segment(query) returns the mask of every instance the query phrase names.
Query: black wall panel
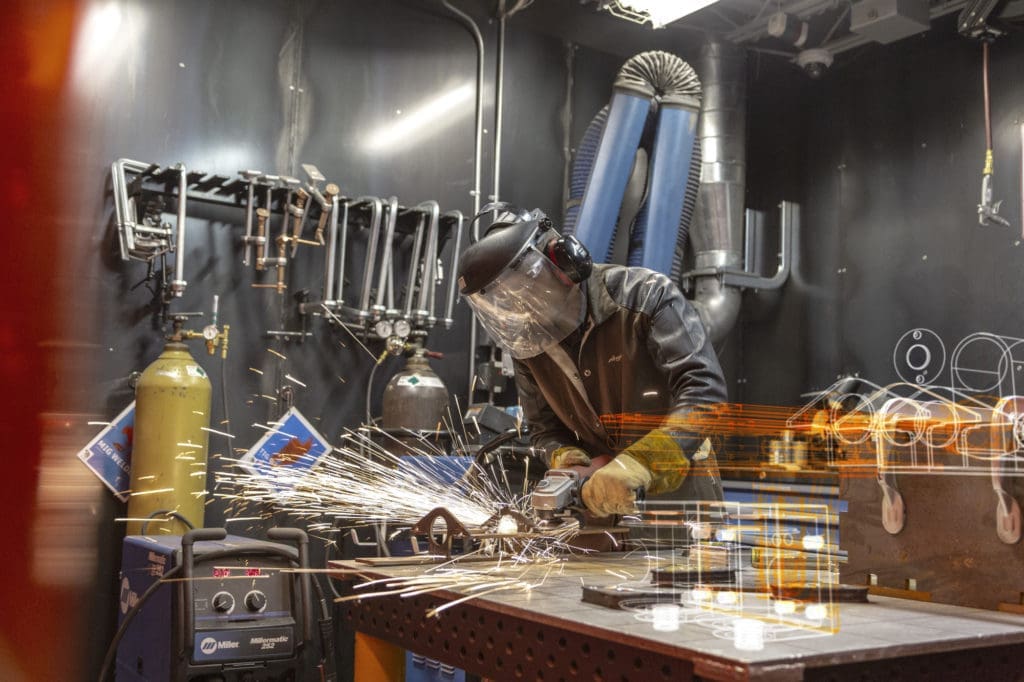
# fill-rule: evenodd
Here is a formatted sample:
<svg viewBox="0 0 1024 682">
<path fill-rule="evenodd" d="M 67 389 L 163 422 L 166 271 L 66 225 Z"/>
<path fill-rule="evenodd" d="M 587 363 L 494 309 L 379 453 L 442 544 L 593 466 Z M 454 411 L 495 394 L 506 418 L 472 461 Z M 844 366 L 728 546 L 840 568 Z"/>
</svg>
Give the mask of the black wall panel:
<svg viewBox="0 0 1024 682">
<path fill-rule="evenodd" d="M 52 409 L 84 420 L 110 418 L 133 398 L 127 378 L 157 357 L 164 342 L 144 280 L 147 268 L 140 262 L 123 263 L 115 253 L 109 177 L 110 162 L 123 157 L 227 175 L 246 169 L 303 177 L 300 163 L 313 163 L 348 196 L 395 194 L 404 206 L 435 198 L 443 209 L 472 214 L 476 53 L 470 34 L 435 3 L 378 2 L 128 2 L 83 2 L 63 101 L 65 165 L 56 171 L 69 193 L 57 211 L 64 239 L 58 253 L 66 265 L 57 284 L 61 333 L 47 342 L 52 349 Z M 363 421 L 368 376 L 382 344 L 369 343 L 370 354 L 348 335 L 317 318 L 309 322 L 313 337 L 300 341 L 269 338 L 267 331 L 300 328 L 292 294 L 304 289 L 319 300 L 324 252 L 304 245 L 288 267 L 286 295 L 250 285 L 274 280 L 272 272 L 259 276 L 240 262 L 244 211 L 190 205 L 186 246 L 186 295 L 173 303 L 172 312 L 208 311 L 214 293 L 220 296 L 220 323 L 231 325 L 231 350 L 226 362 L 207 356 L 199 343 L 192 350 L 214 382 L 213 427 L 232 431 L 234 441 L 211 435 L 210 452 L 230 456 L 249 447 L 262 433 L 252 425 L 276 418 L 283 406 L 270 399 L 291 375 L 306 385 L 292 384 L 295 405 L 331 440 Z M 560 40 L 528 31 L 513 18 L 507 28 L 501 198 L 560 213 L 566 139 L 562 120 L 568 78 L 565 45 Z M 125 511 L 100 490 L 93 542 L 100 546 L 89 611 L 104 614 L 89 631 L 85 668 L 94 670 L 111 631 L 117 601 L 116 566 L 123 526 L 113 520 Z M 468 313 L 459 303 L 452 331 L 434 330 L 426 345 L 447 355 L 433 364 L 464 409 L 468 374 Z M 490 195 L 493 157 L 496 25 L 473 3 L 462 3 L 478 20 L 486 42 L 482 202 Z M 372 134 L 454 91 L 459 100 L 440 118 L 400 144 L 369 146 Z M 401 362 L 391 359 L 376 374 L 372 410 L 379 415 L 379 393 Z M 227 514 L 224 501 L 209 504 L 206 525 L 220 525 Z M 577 76 L 577 88 L 589 89 L 591 75 Z M 99 486 L 83 468 L 79 484 Z M 208 485 L 223 463 L 211 459 Z M 351 293 L 358 289 L 358 277 L 349 276 Z"/>
<path fill-rule="evenodd" d="M 980 45 L 958 37 L 947 19 L 927 34 L 885 46 L 871 45 L 842 56 L 820 82 L 809 81 L 793 67 L 781 82 L 805 79 L 797 110 L 773 88 L 759 92 L 755 79 L 751 98 L 751 157 L 748 198 L 764 202 L 777 192 L 763 189 L 780 185 L 779 176 L 800 180 L 779 194 L 795 192 L 804 207 L 798 266 L 782 293 L 777 315 L 767 315 L 759 301 L 765 294 L 746 295 L 744 316 L 746 388 L 749 401 L 798 405 L 801 392 L 827 387 L 839 374 L 856 373 L 883 385 L 899 379 L 893 368 L 893 350 L 902 333 L 917 326 L 933 329 L 950 350 L 970 332 L 985 331 L 1016 337 L 1024 336 L 1024 319 L 1019 314 L 1016 295 L 1023 277 L 1020 265 L 1020 124 L 1024 101 L 1017 74 L 1024 52 L 1024 41 L 1016 35 L 993 44 L 991 70 L 996 199 L 1005 199 L 1002 211 L 1014 227 L 978 226 L 976 213 L 984 158 Z M 771 146 L 783 139 L 789 149 L 777 154 Z M 767 116 L 772 124 L 760 128 L 757 118 Z"/>
</svg>

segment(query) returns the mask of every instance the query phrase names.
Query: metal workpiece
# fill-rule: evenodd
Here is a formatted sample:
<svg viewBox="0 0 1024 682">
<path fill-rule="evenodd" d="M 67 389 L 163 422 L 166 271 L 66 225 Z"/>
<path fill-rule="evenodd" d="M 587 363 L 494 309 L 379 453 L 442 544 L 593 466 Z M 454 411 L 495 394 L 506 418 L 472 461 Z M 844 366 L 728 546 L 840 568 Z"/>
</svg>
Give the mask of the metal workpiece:
<svg viewBox="0 0 1024 682">
<path fill-rule="evenodd" d="M 453 315 L 457 292 L 457 273 L 460 259 L 465 219 L 461 211 L 454 210 L 446 213 L 442 216 L 454 222 L 455 239 L 452 249 L 452 257 L 448 272 L 448 287 L 446 297 L 446 304 L 443 321 L 444 329 L 450 329 L 454 322 Z"/>
<path fill-rule="evenodd" d="M 692 619 L 682 617 L 676 630 L 656 631 L 649 612 L 645 618 L 635 610 L 615 609 L 581 601 L 582 586 L 616 588 L 628 576 L 639 582 L 648 572 L 644 559 L 603 554 L 570 558 L 529 588 L 492 592 L 449 607 L 430 617 L 427 613 L 468 596 L 452 589 L 423 594 L 366 598 L 341 603 L 341 618 L 355 629 L 476 674 L 496 679 L 711 680 L 855 680 L 892 678 L 913 669 L 920 679 L 950 679 L 948 673 L 954 669 L 959 679 L 1018 679 L 1024 654 L 1024 616 L 870 595 L 870 603 L 836 604 L 839 627 L 835 633 L 808 630 L 791 638 L 765 639 L 758 650 L 739 649 L 728 617 L 712 609 Z M 369 566 L 363 562 L 329 562 L 338 581 L 422 576 L 423 566 Z M 473 563 L 474 570 L 496 570 L 490 562 Z M 771 621 L 760 621 L 772 632 Z"/>
</svg>

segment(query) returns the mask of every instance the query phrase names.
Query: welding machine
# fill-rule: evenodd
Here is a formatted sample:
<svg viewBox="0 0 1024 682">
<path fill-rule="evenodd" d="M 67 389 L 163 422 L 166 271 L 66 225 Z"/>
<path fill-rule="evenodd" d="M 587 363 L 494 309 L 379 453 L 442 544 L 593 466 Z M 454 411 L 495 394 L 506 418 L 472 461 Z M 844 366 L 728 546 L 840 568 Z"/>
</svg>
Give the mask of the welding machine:
<svg viewBox="0 0 1024 682">
<path fill-rule="evenodd" d="M 308 538 L 300 529 L 271 529 L 269 539 L 288 541 L 290 545 L 227 535 L 223 528 L 191 530 L 182 536 L 127 536 L 124 541 L 120 598 L 120 627 L 110 648 L 117 647 L 116 678 L 119 682 L 149 682 L 178 680 L 241 681 L 245 682 L 312 679 L 308 672 L 315 665 L 313 597 L 308 569 Z M 320 624 L 322 647 L 320 679 L 334 678 L 327 672 L 333 653 L 326 610 Z"/>
</svg>

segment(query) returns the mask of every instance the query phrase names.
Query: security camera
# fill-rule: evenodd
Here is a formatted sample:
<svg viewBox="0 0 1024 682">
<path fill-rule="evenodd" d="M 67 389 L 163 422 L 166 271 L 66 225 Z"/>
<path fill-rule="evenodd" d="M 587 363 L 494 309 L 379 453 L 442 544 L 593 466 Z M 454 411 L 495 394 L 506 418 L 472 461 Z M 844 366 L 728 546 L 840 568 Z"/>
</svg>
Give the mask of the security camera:
<svg viewBox="0 0 1024 682">
<path fill-rule="evenodd" d="M 827 49 L 821 48 L 816 48 L 801 51 L 797 56 L 796 63 L 813 79 L 819 79 L 824 73 L 833 63 L 833 56 Z"/>
</svg>

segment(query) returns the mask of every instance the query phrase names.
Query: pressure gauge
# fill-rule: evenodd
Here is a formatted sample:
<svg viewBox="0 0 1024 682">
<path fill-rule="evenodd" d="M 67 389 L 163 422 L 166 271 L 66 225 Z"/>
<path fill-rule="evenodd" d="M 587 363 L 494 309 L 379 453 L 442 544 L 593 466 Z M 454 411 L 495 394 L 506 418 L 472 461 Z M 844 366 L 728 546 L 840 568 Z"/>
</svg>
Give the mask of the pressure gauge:
<svg viewBox="0 0 1024 682">
<path fill-rule="evenodd" d="M 408 337 L 411 331 L 411 324 L 406 320 L 397 320 L 394 324 L 394 334 L 403 338 Z"/>
<path fill-rule="evenodd" d="M 203 338 L 209 341 L 212 341 L 217 338 L 218 334 L 218 330 L 216 325 L 209 325 L 204 328 L 202 332 Z"/>
<path fill-rule="evenodd" d="M 382 338 L 386 338 L 392 335 L 393 329 L 391 322 L 384 320 L 380 320 L 374 325 L 374 330 L 378 337 Z"/>
</svg>

